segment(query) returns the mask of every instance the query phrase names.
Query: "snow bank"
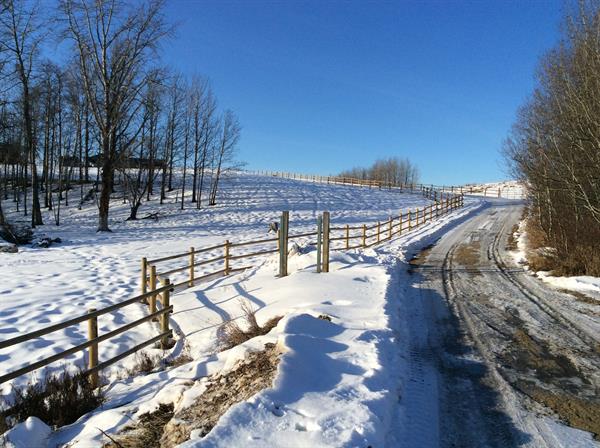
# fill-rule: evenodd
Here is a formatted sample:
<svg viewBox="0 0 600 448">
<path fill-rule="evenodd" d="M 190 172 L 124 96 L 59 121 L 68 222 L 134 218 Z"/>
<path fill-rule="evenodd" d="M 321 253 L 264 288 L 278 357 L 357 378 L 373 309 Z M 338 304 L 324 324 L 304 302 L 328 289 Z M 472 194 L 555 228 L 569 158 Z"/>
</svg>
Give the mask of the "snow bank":
<svg viewBox="0 0 600 448">
<path fill-rule="evenodd" d="M 9 448 L 46 448 L 48 445 L 48 439 L 52 431 L 48 426 L 39 419 L 35 417 L 29 417 L 28 419 L 14 427 L 4 434 L 5 441 L 0 440 L 0 442 L 4 442 L 2 446 Z"/>
</svg>

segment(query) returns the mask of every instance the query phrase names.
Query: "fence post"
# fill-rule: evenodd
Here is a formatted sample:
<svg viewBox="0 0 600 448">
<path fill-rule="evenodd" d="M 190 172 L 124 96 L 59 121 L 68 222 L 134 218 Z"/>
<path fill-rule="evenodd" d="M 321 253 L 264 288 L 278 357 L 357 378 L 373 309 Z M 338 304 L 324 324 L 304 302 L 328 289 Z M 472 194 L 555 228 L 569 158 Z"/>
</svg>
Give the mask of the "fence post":
<svg viewBox="0 0 600 448">
<path fill-rule="evenodd" d="M 433 218 L 433 204 L 430 204 L 430 222 Z"/>
<path fill-rule="evenodd" d="M 347 223 L 346 228 L 346 248 L 348 251 L 349 247 L 349 226 Z"/>
<path fill-rule="evenodd" d="M 229 275 L 230 267 L 230 262 L 229 258 L 230 254 L 229 255 L 230 249 L 230 244 L 229 240 L 225 240 L 224 253 L 224 273 L 226 276 Z"/>
<path fill-rule="evenodd" d="M 322 216 L 318 216 L 317 221 L 317 273 L 321 273 L 322 249 Z"/>
<path fill-rule="evenodd" d="M 94 343 L 89 346 L 88 353 L 88 369 L 94 369 L 98 364 L 98 343 Z M 95 340 L 98 336 L 98 332 L 97 317 L 95 316 L 88 319 L 88 341 Z M 94 372 L 89 375 L 89 381 L 93 389 L 98 386 L 98 372 Z M 88 313 L 92 313 L 96 311 L 95 307 L 88 310 Z"/>
<path fill-rule="evenodd" d="M 363 224 L 363 228 L 362 243 L 363 248 L 366 248 L 366 224 Z"/>
<path fill-rule="evenodd" d="M 390 239 L 391 241 L 392 235 L 393 220 L 392 216 L 390 216 L 389 221 L 389 235 L 388 239 Z"/>
<path fill-rule="evenodd" d="M 328 273 L 329 271 L 329 263 L 330 241 L 330 213 L 326 210 L 323 214 L 323 272 Z"/>
<path fill-rule="evenodd" d="M 416 227 L 420 226 L 419 225 L 419 210 L 417 207 L 416 212 Z"/>
<path fill-rule="evenodd" d="M 289 215 L 289 211 L 283 211 L 281 217 L 279 231 L 279 243 L 280 263 L 280 267 L 279 276 L 283 277 L 288 275 L 287 267 L 288 247 L 288 237 Z"/>
<path fill-rule="evenodd" d="M 378 221 L 377 224 L 377 240 L 376 240 L 378 244 L 380 241 L 380 221 Z"/>
<path fill-rule="evenodd" d="M 190 259 L 189 257 L 190 264 L 190 268 L 189 277 L 190 275 L 188 286 L 193 288 L 194 284 L 194 273 L 195 255 L 195 251 L 194 247 L 190 247 Z"/>
<path fill-rule="evenodd" d="M 161 333 L 169 332 L 169 312 L 166 312 L 161 315 L 160 328 L 161 326 Z M 164 310 L 170 307 L 170 289 L 166 289 L 162 295 L 162 306 Z M 161 340 L 161 348 L 165 349 L 169 348 L 169 338 L 166 334 Z M 167 278 L 162 281 L 164 286 L 169 286 L 171 281 Z"/>
<path fill-rule="evenodd" d="M 150 289 L 152 292 L 156 290 L 156 283 L 157 279 L 156 272 L 156 267 L 155 265 L 151 265 L 150 270 Z M 152 313 L 156 312 L 156 294 L 152 294 L 149 299 L 149 305 L 150 309 L 149 312 Z"/>
<path fill-rule="evenodd" d="M 401 234 L 402 232 L 403 220 L 403 216 L 402 209 L 400 209 L 399 220 L 399 229 L 398 233 Z"/>
<path fill-rule="evenodd" d="M 147 260 L 144 256 L 141 261 L 141 294 L 145 294 L 147 291 Z"/>
<path fill-rule="evenodd" d="M 409 231 L 412 230 L 412 212 L 410 208 L 408 211 L 408 229 Z"/>
</svg>

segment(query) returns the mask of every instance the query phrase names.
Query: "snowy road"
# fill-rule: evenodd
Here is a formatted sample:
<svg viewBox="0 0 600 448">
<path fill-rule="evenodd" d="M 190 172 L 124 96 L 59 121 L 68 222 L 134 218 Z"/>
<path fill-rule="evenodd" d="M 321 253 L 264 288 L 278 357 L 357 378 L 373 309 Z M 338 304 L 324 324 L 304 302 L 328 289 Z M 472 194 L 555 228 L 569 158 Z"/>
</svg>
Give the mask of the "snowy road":
<svg viewBox="0 0 600 448">
<path fill-rule="evenodd" d="M 600 401 L 599 310 L 597 305 L 581 302 L 576 297 L 549 288 L 513 262 L 505 248 L 510 230 L 520 217 L 521 206 L 513 202 L 493 201 L 477 215 L 449 232 L 413 260 L 408 275 L 400 277 L 401 286 L 407 298 L 400 309 L 409 347 L 406 353 L 405 382 L 400 394 L 397 429 L 388 438 L 388 446 L 417 447 L 567 447 L 598 446 L 591 436 L 573 427 L 598 434 L 600 430 Z M 569 425 L 558 423 L 556 416 Z"/>
</svg>

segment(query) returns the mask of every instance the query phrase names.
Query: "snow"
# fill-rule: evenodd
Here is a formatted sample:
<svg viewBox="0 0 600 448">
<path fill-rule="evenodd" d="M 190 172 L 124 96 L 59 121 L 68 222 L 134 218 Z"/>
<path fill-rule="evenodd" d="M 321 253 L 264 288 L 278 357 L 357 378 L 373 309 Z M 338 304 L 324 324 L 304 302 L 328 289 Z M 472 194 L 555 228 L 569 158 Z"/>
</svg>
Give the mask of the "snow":
<svg viewBox="0 0 600 448">
<path fill-rule="evenodd" d="M 434 404 L 418 400 L 418 387 L 412 391 L 406 357 L 410 356 L 409 329 L 420 327 L 411 309 L 410 276 L 405 272 L 411 256 L 482 209 L 486 204 L 477 198 L 465 199 L 465 207 L 372 249 L 332 252 L 330 273 L 316 274 L 316 250 L 299 240 L 303 250 L 289 258 L 289 276 L 278 279 L 277 255 L 262 257 L 253 269 L 201 284 L 173 295 L 171 323 L 178 343 L 167 356 L 176 357 L 187 347 L 193 360 L 178 367 L 129 378 L 119 378 L 115 371 L 132 363 L 132 356 L 109 371 L 105 402 L 100 408 L 49 434 L 34 421 L 27 432 L 27 421 L 12 430 L 22 431 L 25 446 L 68 446 L 72 448 L 97 447 L 108 441 L 101 431 L 113 436 L 162 404 L 173 403 L 176 411 L 189 407 L 204 390 L 207 376 L 228 371 L 250 351 L 262 350 L 267 342 L 276 344 L 283 351 L 273 386 L 230 408 L 204 439 L 196 432 L 181 447 L 276 446 L 296 447 L 427 446 L 427 435 L 437 429 L 428 408 Z M 421 207 L 429 202 L 417 195 L 375 189 L 327 185 L 239 173 L 228 179 L 218 207 L 180 212 L 172 197 L 161 209 L 156 201 L 144 205 L 139 215 L 160 210 L 165 216 L 158 221 L 125 222 L 128 207 L 114 203 L 110 235 L 95 234 L 94 206 L 65 212 L 64 225 L 50 232 L 48 224 L 42 231 L 65 242 L 47 249 L 24 248 L 18 256 L 0 255 L 0 271 L 3 275 L 0 291 L 0 330 L 5 338 L 80 314 L 90 307 L 102 307 L 137 294 L 140 257 L 159 257 L 221 242 L 226 238 L 238 241 L 266 237 L 269 222 L 276 221 L 281 210 L 289 209 L 291 232 L 313 230 L 317 213 L 330 209 L 333 225 L 381 221 L 403 209 Z M 222 322 L 241 318 L 240 299 L 252 304 L 260 324 L 275 316 L 284 316 L 270 333 L 223 352 L 215 350 Z M 5 372 L 86 339 L 84 325 L 0 353 L 1 370 Z M 101 344 L 101 360 L 118 354 L 142 338 L 157 334 L 151 324 L 120 336 L 116 344 Z M 140 305 L 99 321 L 101 333 L 142 316 L 146 310 Z M 590 446 L 589 434 L 560 428 L 562 440 L 570 440 L 573 446 Z M 398 405 L 400 395 L 406 397 L 413 391 L 416 398 L 409 408 Z M 400 441 L 389 436 L 396 424 L 409 436 Z M 423 387 L 436 387 L 427 375 L 422 376 Z M 68 360 L 69 364 L 81 362 L 81 355 Z"/>
<path fill-rule="evenodd" d="M 139 216 L 159 211 L 163 216 L 158 220 L 125 221 L 130 211 L 118 198 L 112 201 L 110 226 L 114 233 L 96 233 L 97 210 L 92 202 L 77 210 L 76 192 L 70 192 L 71 206 L 61 206 L 61 226 L 53 226 L 52 212 L 45 212 L 44 225 L 36 231 L 64 241 L 45 249 L 21 246 L 18 254 L 0 254 L 0 334 L 5 338 L 32 331 L 84 313 L 90 308 L 99 309 L 139 294 L 140 261 L 142 257 L 154 258 L 188 251 L 190 246 L 200 247 L 223 243 L 225 239 L 244 241 L 268 238 L 268 223 L 278 220 L 282 210 L 290 210 L 290 233 L 315 230 L 317 214 L 324 210 L 330 210 L 333 225 L 367 223 L 386 219 L 401 209 L 421 207 L 430 202 L 417 194 L 403 194 L 393 191 L 337 185 L 327 185 L 240 173 L 236 173 L 225 178 L 218 206 L 197 209 L 187 202 L 184 212 L 176 200 L 179 195 L 175 190 L 161 207 L 156 198 L 140 207 Z M 0 375 L 49 356 L 60 350 L 86 341 L 87 329 L 85 323 L 0 351 Z M 142 341 L 157 335 L 155 324 L 148 323 L 126 332 L 100 346 L 100 361 L 111 358 Z M 132 305 L 98 319 L 99 335 L 144 316 L 146 311 L 142 305 Z M 229 306 L 213 306 L 210 302 L 203 303 L 206 308 L 193 318 L 195 328 L 204 324 L 217 325 L 238 307 L 233 300 Z M 123 366 L 130 367 L 135 360 L 132 356 L 103 372 L 111 379 Z M 190 300 L 198 306 L 207 300 L 201 296 L 182 295 L 177 300 Z M 65 359 L 66 365 L 82 364 L 83 360 L 81 352 Z M 0 386 L 0 395 L 10 394 L 10 383 Z M 20 219 L 21 215 L 9 210 L 8 219 Z M 30 379 L 25 375 L 13 383 L 22 385 Z M 56 363 L 47 370 L 57 371 L 62 369 L 61 363 Z M 196 354 L 207 348 L 192 347 Z M 2 205 L 7 209 L 13 205 L 9 200 Z"/>
<path fill-rule="evenodd" d="M 537 276 L 545 282 L 557 288 L 585 293 L 600 299 L 600 278 L 597 277 L 587 276 L 557 277 L 550 275 L 546 272 L 537 272 Z"/>
<path fill-rule="evenodd" d="M 0 440 L 5 448 L 44 448 L 48 446 L 48 439 L 52 431 L 46 424 L 36 417 L 29 417 L 23 422 L 17 425 L 4 434 L 5 441 Z"/>
<path fill-rule="evenodd" d="M 203 377 L 229 369 L 249 350 L 261 350 L 266 342 L 278 344 L 284 350 L 274 386 L 231 408 L 207 437 L 191 440 L 182 446 L 383 446 L 396 403 L 400 379 L 391 367 L 398 364 L 396 341 L 396 305 L 389 304 L 395 297 L 395 289 L 390 290 L 389 281 L 399 259 L 408 260 L 414 251 L 438 236 L 449 223 L 475 211 L 481 204 L 473 203 L 464 209 L 399 238 L 392 253 L 379 249 L 332 253 L 330 274 L 316 274 L 316 250 L 310 250 L 290 258 L 291 275 L 284 278 L 276 278 L 277 266 L 275 255 L 253 270 L 186 290 L 174 297 L 175 312 L 173 318 L 181 335 L 192 347 L 193 362 L 172 370 L 112 383 L 107 392 L 108 399 L 103 408 L 54 434 L 50 443 L 71 443 L 71 447 L 92 447 L 106 441 L 98 428 L 113 435 L 143 413 L 156 409 L 160 403 L 174 403 L 176 410 L 190 405 L 203 389 Z M 276 315 L 285 316 L 268 335 L 252 339 L 243 345 L 221 353 L 213 353 L 218 325 L 222 320 L 239 316 L 239 297 L 250 301 L 257 310 L 259 324 Z M 318 318 L 319 314 L 330 316 L 331 322 Z"/>
</svg>

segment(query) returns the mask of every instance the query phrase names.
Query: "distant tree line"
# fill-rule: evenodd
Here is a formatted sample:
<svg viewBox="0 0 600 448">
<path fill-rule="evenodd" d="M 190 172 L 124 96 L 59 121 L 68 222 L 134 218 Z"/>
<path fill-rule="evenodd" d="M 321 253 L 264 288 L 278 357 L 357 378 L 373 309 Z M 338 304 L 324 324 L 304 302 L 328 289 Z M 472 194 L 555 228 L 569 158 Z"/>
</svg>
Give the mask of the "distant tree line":
<svg viewBox="0 0 600 448">
<path fill-rule="evenodd" d="M 148 0 L 131 2 L 87 0 L 58 0 L 56 10 L 49 4 L 32 0 L 0 0 L 0 160 L 0 224 L 5 223 L 2 202 L 12 198 L 18 210 L 31 217 L 32 226 L 43 225 L 41 208 L 53 210 L 56 224 L 60 224 L 60 206 L 69 206 L 69 192 L 79 186 L 79 202 L 95 199 L 98 206 L 98 231 L 108 231 L 110 199 L 118 185 L 131 208 L 130 219 L 136 219 L 141 202 L 159 194 L 161 204 L 175 187 L 181 190 L 181 208 L 187 199 L 200 209 L 204 197 L 207 205 L 216 205 L 219 184 L 225 170 L 232 165 L 241 129 L 233 111 L 219 111 L 216 98 L 208 80 L 198 75 L 188 78 L 161 65 L 158 53 L 159 47 L 175 31 L 163 18 L 164 0 Z M 66 47 L 73 57 L 60 66 L 42 51 L 55 41 Z M 186 168 L 176 179 L 175 171 Z"/>
<path fill-rule="evenodd" d="M 384 159 L 379 159 L 373 163 L 370 167 L 357 167 L 341 172 L 339 176 L 350 177 L 365 180 L 373 180 L 386 183 L 405 184 L 414 184 L 419 183 L 419 171 L 417 167 L 406 158 L 402 159 L 397 157 L 391 157 Z"/>
<path fill-rule="evenodd" d="M 545 234 L 548 244 L 557 250 L 557 267 L 566 274 L 584 274 L 600 276 L 600 13 L 599 2 L 595 0 L 581 0 L 575 11 L 566 14 L 559 43 L 540 60 L 537 85 L 530 98 L 520 109 L 511 133 L 504 146 L 504 150 L 513 171 L 528 184 L 531 200 L 531 218 L 537 222 Z"/>
</svg>

